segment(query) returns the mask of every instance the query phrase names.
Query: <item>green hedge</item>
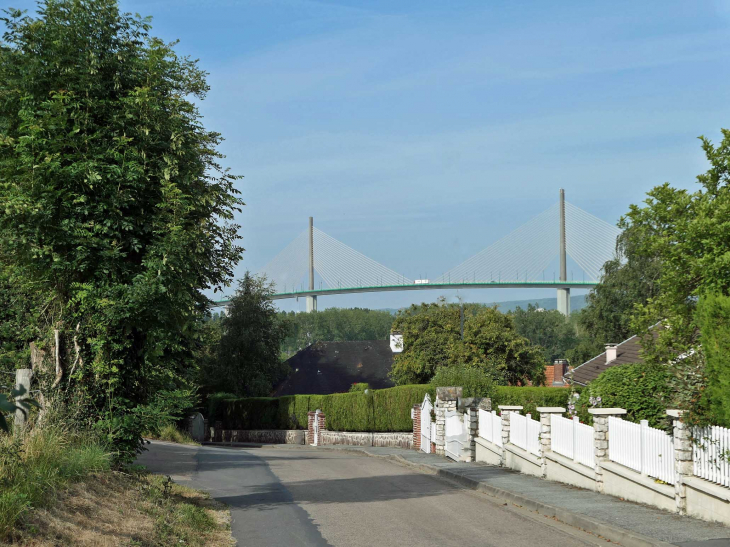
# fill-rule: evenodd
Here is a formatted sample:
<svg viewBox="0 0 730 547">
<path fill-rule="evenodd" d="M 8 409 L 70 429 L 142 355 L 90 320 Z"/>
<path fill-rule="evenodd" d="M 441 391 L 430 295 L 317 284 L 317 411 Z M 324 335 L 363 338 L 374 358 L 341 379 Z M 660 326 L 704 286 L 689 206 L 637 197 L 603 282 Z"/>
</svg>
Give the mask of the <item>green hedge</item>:
<svg viewBox="0 0 730 547">
<path fill-rule="evenodd" d="M 385 432 L 408 431 L 412 430 L 411 410 L 413 405 L 421 403 L 426 393 L 430 393 L 433 400 L 435 389 L 431 384 L 403 386 L 379 390 L 370 390 L 366 393 L 351 393 L 327 395 L 299 395 L 274 398 L 238 398 L 229 394 L 217 394 L 210 397 L 208 414 L 210 422 L 221 421 L 225 429 L 306 429 L 308 421 L 308 412 L 320 409 L 325 413 L 328 429 L 335 431 Z M 571 390 L 558 388 L 494 386 L 491 393 L 483 394 L 491 397 L 494 410 L 499 405 L 523 405 L 525 413 L 531 413 L 537 418 L 536 406 L 567 406 Z"/>
<path fill-rule="evenodd" d="M 325 413 L 328 429 L 335 431 L 356 431 L 375 432 L 412 431 L 411 408 L 422 401 L 427 392 L 433 393 L 433 388 L 428 385 L 412 385 L 379 390 L 370 390 L 366 393 L 350 393 L 326 395 L 298 395 L 273 398 L 237 398 L 229 394 L 217 394 L 210 397 L 208 403 L 208 413 L 210 422 L 221 421 L 225 429 L 306 429 L 308 421 L 308 412 L 320 409 Z"/>
<path fill-rule="evenodd" d="M 730 297 L 722 295 L 707 295 L 700 298 L 697 313 L 697 318 L 701 333 L 700 338 L 706 361 L 707 387 L 700 405 L 710 410 L 707 418 L 715 425 L 730 427 Z"/>
</svg>

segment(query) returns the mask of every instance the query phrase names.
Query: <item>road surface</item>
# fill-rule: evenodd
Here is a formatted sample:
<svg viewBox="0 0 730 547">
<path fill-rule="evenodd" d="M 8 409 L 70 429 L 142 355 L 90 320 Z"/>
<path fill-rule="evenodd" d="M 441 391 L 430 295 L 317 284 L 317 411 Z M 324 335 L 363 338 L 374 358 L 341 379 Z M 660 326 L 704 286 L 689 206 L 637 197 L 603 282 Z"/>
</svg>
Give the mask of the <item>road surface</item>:
<svg viewBox="0 0 730 547">
<path fill-rule="evenodd" d="M 256 448 L 191 447 L 154 441 L 137 461 L 153 472 L 170 475 L 178 483 L 208 491 L 215 498 L 228 504 L 231 509 L 233 534 L 240 546 L 369 546 L 452 546 L 567 547 L 609 544 L 589 534 L 463 488 L 440 478 L 420 473 L 387 460 L 346 453 L 304 447 Z"/>
</svg>

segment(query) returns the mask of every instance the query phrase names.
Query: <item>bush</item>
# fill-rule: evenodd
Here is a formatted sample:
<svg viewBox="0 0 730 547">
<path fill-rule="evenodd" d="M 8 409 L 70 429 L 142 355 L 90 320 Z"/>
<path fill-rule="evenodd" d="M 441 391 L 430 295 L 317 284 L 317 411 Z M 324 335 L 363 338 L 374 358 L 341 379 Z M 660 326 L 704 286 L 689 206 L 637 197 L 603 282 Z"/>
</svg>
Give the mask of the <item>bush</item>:
<svg viewBox="0 0 730 547">
<path fill-rule="evenodd" d="M 583 416 L 590 406 L 589 397 L 601 398 L 600 406 L 604 408 L 623 408 L 627 410 L 626 420 L 637 422 L 644 419 L 648 420 L 651 427 L 668 427 L 665 398 L 669 376 L 667 369 L 662 366 L 653 366 L 645 364 L 628 364 L 610 368 L 602 373 L 583 390 L 578 404 L 579 416 Z"/>
<path fill-rule="evenodd" d="M 369 383 L 359 382 L 357 383 L 353 383 L 350 388 L 348 392 L 353 393 L 363 392 L 369 389 Z"/>
<path fill-rule="evenodd" d="M 236 398 L 226 394 L 215 394 L 209 398 L 209 423 L 220 421 L 225 429 L 306 429 L 308 422 L 308 412 L 320 409 L 325 413 L 327 426 L 329 430 L 386 432 L 391 431 L 408 431 L 412 429 L 410 414 L 411 408 L 422 401 L 426 393 L 434 391 L 431 385 L 412 385 L 379 390 L 369 390 L 367 394 L 362 392 L 326 395 L 297 395 L 274 398 Z"/>
<path fill-rule="evenodd" d="M 706 419 L 716 425 L 730 428 L 730 297 L 721 295 L 707 295 L 700 299 L 697 311 L 697 318 L 700 329 L 702 349 L 706 359 L 706 368 L 707 386 L 701 406 L 706 406 L 709 414 Z"/>
<path fill-rule="evenodd" d="M 538 407 L 563 407 L 567 410 L 571 393 L 571 389 L 552 387 L 529 387 L 507 386 L 496 386 L 493 392 L 490 396 L 492 400 L 492 409 L 497 410 L 499 405 L 520 405 L 524 407 L 522 413 L 526 414 L 528 413 L 532 414 L 533 418 L 538 419 L 539 414 L 536 409 Z"/>
</svg>

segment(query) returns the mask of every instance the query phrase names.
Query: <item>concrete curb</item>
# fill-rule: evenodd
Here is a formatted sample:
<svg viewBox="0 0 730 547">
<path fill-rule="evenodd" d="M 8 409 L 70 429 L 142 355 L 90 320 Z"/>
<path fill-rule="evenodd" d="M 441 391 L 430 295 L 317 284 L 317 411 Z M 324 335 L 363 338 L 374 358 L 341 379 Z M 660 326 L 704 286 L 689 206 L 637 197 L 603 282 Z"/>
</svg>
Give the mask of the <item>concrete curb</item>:
<svg viewBox="0 0 730 547">
<path fill-rule="evenodd" d="M 387 455 L 373 454 L 364 449 L 350 448 L 318 447 L 320 449 L 350 453 L 391 460 L 408 467 L 428 474 L 441 476 L 469 488 L 489 495 L 566 524 L 627 547 L 673 547 L 673 544 L 658 540 L 611 525 L 602 521 L 534 500 L 512 492 L 495 487 L 452 471 L 425 464 L 413 463 L 399 455 Z"/>
</svg>

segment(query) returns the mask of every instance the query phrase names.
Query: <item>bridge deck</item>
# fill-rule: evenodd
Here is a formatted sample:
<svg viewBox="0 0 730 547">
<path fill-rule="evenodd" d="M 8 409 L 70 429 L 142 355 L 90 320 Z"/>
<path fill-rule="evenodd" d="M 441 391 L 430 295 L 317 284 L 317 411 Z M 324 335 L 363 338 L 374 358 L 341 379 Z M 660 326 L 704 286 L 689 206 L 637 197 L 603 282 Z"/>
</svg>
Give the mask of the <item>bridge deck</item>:
<svg viewBox="0 0 730 547">
<path fill-rule="evenodd" d="M 275 300 L 313 296 L 378 292 L 449 289 L 461 289 L 474 288 L 479 289 L 502 288 L 540 288 L 563 289 L 590 289 L 598 284 L 593 281 L 572 281 L 568 282 L 552 281 L 533 281 L 529 282 L 509 281 L 495 281 L 491 282 L 478 282 L 411 284 L 385 285 L 379 286 L 353 287 L 324 288 L 313 290 L 304 290 L 274 294 L 271 299 Z M 227 305 L 228 300 L 216 301 L 216 305 Z"/>
</svg>

